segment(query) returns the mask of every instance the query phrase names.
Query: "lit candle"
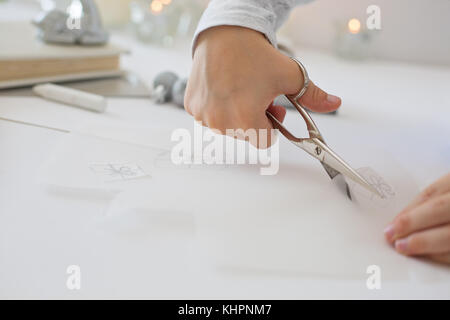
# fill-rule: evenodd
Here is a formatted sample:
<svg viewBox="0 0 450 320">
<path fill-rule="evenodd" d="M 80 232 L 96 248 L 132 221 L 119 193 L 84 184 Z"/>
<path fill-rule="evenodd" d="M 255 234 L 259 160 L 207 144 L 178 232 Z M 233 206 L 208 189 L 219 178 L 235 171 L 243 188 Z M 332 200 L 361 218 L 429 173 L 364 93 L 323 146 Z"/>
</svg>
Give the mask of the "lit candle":
<svg viewBox="0 0 450 320">
<path fill-rule="evenodd" d="M 343 58 L 352 59 L 363 59 L 367 56 L 370 39 L 368 33 L 362 30 L 361 23 L 358 19 L 352 17 L 348 22 L 344 31 L 340 30 L 337 37 L 335 46 L 337 54 Z"/>
<path fill-rule="evenodd" d="M 145 42 L 151 42 L 168 46 L 172 46 L 174 42 L 177 38 L 184 41 L 188 39 L 193 32 L 200 17 L 203 9 L 197 4 L 198 0 L 181 0 L 177 1 L 171 0 L 133 0 L 130 5 L 132 25 L 139 39 Z"/>
<path fill-rule="evenodd" d="M 163 2 L 159 0 L 153 0 L 150 5 L 151 11 L 154 14 L 159 14 L 163 9 Z"/>
</svg>

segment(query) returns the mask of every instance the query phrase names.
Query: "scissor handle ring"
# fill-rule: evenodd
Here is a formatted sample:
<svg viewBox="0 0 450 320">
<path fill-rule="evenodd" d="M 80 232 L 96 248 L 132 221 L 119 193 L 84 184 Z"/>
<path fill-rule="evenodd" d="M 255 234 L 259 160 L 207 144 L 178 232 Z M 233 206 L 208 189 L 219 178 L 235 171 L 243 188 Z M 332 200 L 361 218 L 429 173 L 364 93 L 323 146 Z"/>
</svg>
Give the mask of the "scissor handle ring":
<svg viewBox="0 0 450 320">
<path fill-rule="evenodd" d="M 303 86 L 300 91 L 297 94 L 291 95 L 288 96 L 294 100 L 294 101 L 298 101 L 305 93 L 308 88 L 310 81 L 307 71 L 303 64 L 298 60 L 296 58 L 290 57 L 292 60 L 296 62 L 302 72 L 303 76 Z"/>
<path fill-rule="evenodd" d="M 292 103 L 295 108 L 300 114 L 304 120 L 306 124 L 309 134 L 309 138 L 300 138 L 296 137 L 284 127 L 282 123 L 277 120 L 270 112 L 266 111 L 266 113 L 275 128 L 279 130 L 284 136 L 293 142 L 299 143 L 306 139 L 315 138 L 321 140 L 324 144 L 325 142 L 318 128 L 309 114 L 304 108 L 298 100 L 301 98 L 306 91 L 310 82 L 308 74 L 305 68 L 301 62 L 295 58 L 291 57 L 291 59 L 295 61 L 303 73 L 304 83 L 303 87 L 300 92 L 294 95 L 286 95 L 286 98 Z"/>
</svg>

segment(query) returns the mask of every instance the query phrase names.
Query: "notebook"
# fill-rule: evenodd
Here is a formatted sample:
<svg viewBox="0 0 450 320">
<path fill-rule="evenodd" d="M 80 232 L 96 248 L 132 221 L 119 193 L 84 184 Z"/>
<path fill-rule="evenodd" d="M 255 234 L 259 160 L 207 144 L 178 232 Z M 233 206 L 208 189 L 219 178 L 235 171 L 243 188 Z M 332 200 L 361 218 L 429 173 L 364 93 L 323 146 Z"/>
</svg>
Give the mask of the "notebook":
<svg viewBox="0 0 450 320">
<path fill-rule="evenodd" d="M 118 98 L 118 97 L 129 98 L 143 98 L 147 99 L 151 98 L 151 88 L 136 75 L 127 71 L 122 76 L 102 78 L 64 81 L 60 79 L 59 84 L 70 88 L 104 96 Z M 0 97 L 15 96 L 24 97 L 31 96 L 35 96 L 32 90 L 32 86 L 20 86 L 22 87 L 9 88 L 0 90 Z"/>
<path fill-rule="evenodd" d="M 113 44 L 98 46 L 65 45 L 47 44 L 37 38 L 35 27 L 29 22 L 1 22 L 0 27 L 0 88 L 7 88 L 23 86 L 44 82 L 53 82 L 118 76 L 124 73 L 120 69 L 120 55 L 128 51 Z"/>
</svg>

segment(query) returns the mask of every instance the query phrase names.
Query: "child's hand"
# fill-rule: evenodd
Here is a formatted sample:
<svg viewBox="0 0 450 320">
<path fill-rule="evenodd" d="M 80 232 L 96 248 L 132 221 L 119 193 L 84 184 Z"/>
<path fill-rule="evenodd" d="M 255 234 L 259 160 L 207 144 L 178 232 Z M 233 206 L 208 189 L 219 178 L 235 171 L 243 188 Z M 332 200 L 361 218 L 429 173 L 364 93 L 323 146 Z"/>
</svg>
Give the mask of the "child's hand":
<svg viewBox="0 0 450 320">
<path fill-rule="evenodd" d="M 450 173 L 428 187 L 408 206 L 403 210 L 385 230 L 385 234 L 388 241 L 394 245 L 396 250 L 401 253 L 407 255 L 427 256 L 434 260 L 450 264 Z"/>
<path fill-rule="evenodd" d="M 222 134 L 226 134 L 226 129 L 272 129 L 272 125 L 265 113 L 267 109 L 282 122 L 286 112 L 284 108 L 271 104 L 275 97 L 282 94 L 296 94 L 303 86 L 303 76 L 297 64 L 274 48 L 270 44 L 261 33 L 247 28 L 231 26 L 220 26 L 203 31 L 199 36 L 194 54 L 193 67 L 188 83 L 184 102 L 185 108 L 196 120 L 211 128 L 219 130 Z M 305 107 L 318 112 L 329 112 L 338 108 L 341 103 L 339 98 L 328 94 L 317 87 L 311 82 L 305 94 L 300 100 Z M 255 145 L 264 149 L 272 144 L 270 134 L 267 142 L 263 134 L 257 142 L 249 141 Z"/>
</svg>

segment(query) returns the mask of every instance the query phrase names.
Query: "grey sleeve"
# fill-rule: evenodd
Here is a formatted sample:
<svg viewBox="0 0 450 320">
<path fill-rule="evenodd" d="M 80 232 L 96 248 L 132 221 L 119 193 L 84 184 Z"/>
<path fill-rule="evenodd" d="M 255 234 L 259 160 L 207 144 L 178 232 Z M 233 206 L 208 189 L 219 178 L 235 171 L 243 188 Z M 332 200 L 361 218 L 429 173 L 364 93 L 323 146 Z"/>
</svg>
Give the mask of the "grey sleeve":
<svg viewBox="0 0 450 320">
<path fill-rule="evenodd" d="M 309 2 L 313 0 L 211 0 L 200 21 L 196 30 L 191 48 L 194 48 L 199 33 L 211 27 L 222 25 L 230 25 L 246 27 L 263 33 L 273 46 L 277 46 L 275 32 L 284 23 L 293 7 L 299 4 Z"/>
</svg>

